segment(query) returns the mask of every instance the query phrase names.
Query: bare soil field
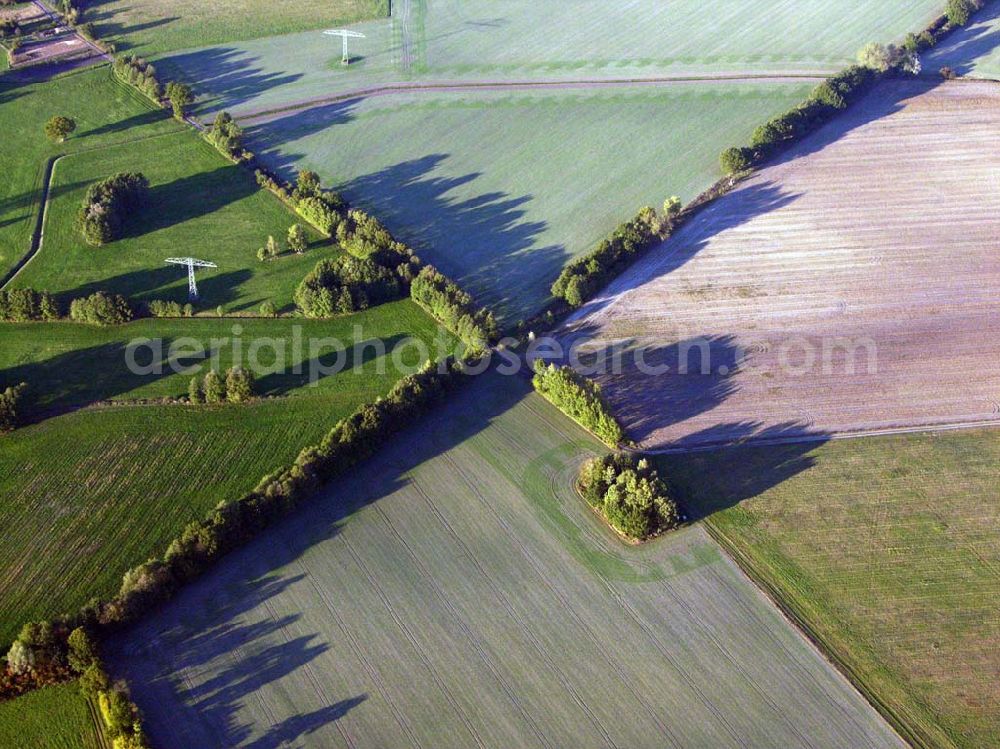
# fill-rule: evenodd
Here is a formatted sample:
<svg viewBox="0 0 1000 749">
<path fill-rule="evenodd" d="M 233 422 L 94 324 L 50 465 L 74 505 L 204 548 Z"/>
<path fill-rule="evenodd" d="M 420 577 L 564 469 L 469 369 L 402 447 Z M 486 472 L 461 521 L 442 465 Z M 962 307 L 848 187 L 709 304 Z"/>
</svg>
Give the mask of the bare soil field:
<svg viewBox="0 0 1000 749">
<path fill-rule="evenodd" d="M 13 19 L 23 26 L 27 24 L 46 17 L 44 11 L 34 4 L 23 5 L 6 8 L 0 8 L 0 20 Z"/>
<path fill-rule="evenodd" d="M 672 238 L 640 261 L 567 323 L 566 340 L 593 337 L 597 349 L 626 351 L 619 372 L 597 373 L 632 436 L 646 447 L 722 442 L 753 436 L 842 433 L 1000 419 L 1000 300 L 1000 154 L 995 147 L 1000 121 L 1000 86 L 987 82 L 899 81 L 882 85 L 852 111 L 700 213 Z M 670 366 L 668 373 L 638 365 Z"/>
<path fill-rule="evenodd" d="M 144 623 L 110 645 L 116 675 L 128 675 L 155 745 L 195 747 L 899 747 L 900 738 L 696 526 L 640 547 L 625 546 L 572 490 L 577 467 L 601 446 L 527 388 L 522 378 L 487 375 L 468 385 L 440 411 L 288 521 L 233 555 Z"/>
<path fill-rule="evenodd" d="M 97 50 L 79 35 L 74 33 L 49 38 L 45 40 L 24 45 L 17 53 L 14 65 L 18 68 L 60 60 L 72 58 L 77 59 L 84 59 L 97 56 Z"/>
</svg>

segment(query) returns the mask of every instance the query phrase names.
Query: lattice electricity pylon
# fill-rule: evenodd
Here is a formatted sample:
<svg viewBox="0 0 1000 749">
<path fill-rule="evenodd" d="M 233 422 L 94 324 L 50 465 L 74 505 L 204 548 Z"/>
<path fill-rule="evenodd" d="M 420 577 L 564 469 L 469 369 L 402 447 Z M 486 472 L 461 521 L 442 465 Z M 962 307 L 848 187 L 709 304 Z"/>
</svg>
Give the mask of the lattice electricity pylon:
<svg viewBox="0 0 1000 749">
<path fill-rule="evenodd" d="M 198 294 L 195 277 L 195 267 L 214 268 L 218 267 L 215 263 L 188 257 L 186 258 L 168 258 L 164 261 L 169 264 L 182 265 L 186 266 L 188 270 L 189 290 L 189 298 L 192 302 L 198 299 Z"/>
<path fill-rule="evenodd" d="M 348 51 L 348 38 L 366 38 L 364 34 L 359 32 L 349 30 L 338 29 L 334 30 L 327 30 L 323 32 L 325 35 L 338 36 L 342 37 L 343 41 L 343 48 L 342 65 L 350 65 L 350 59 Z"/>
</svg>

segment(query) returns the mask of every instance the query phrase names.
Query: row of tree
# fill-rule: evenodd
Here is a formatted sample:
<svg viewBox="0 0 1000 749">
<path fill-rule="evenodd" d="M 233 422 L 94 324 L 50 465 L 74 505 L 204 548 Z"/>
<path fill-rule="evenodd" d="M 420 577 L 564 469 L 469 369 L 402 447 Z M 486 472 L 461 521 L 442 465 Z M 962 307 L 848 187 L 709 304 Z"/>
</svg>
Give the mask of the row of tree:
<svg viewBox="0 0 1000 749">
<path fill-rule="evenodd" d="M 678 526 L 682 519 L 677 503 L 670 494 L 667 486 L 647 460 L 623 453 L 592 458 L 581 467 L 577 484 L 580 493 L 589 504 L 600 512 L 613 527 L 626 536 L 635 540 L 643 540 Z"/>
<path fill-rule="evenodd" d="M 26 288 L 21 289 L 8 289 L 0 290 L 0 320 L 8 322 L 49 321 L 58 319 L 60 315 L 60 308 L 54 296 L 48 292 Z"/>
<path fill-rule="evenodd" d="M 256 397 L 256 385 L 253 373 L 240 367 L 232 367 L 227 370 L 224 377 L 215 370 L 210 370 L 201 378 L 195 377 L 191 379 L 189 386 L 189 401 L 193 404 L 216 404 L 225 402 L 236 403 L 244 403 Z"/>
<path fill-rule="evenodd" d="M 664 238 L 680 211 L 680 200 L 672 197 L 665 205 L 669 212 L 662 219 L 651 206 L 642 208 L 636 217 L 621 225 L 591 253 L 575 260 L 566 266 L 551 288 L 551 292 L 555 297 L 563 299 L 570 307 L 577 308 L 588 300 L 608 282 L 622 271 L 638 254 Z"/>
<path fill-rule="evenodd" d="M 158 78 L 155 67 L 144 59 L 136 56 L 128 55 L 116 56 L 113 61 L 112 68 L 114 75 L 121 81 L 135 88 L 153 102 L 160 105 L 164 89 Z"/>
<path fill-rule="evenodd" d="M 77 226 L 89 244 L 99 246 L 115 240 L 121 237 L 124 222 L 127 217 L 145 204 L 148 198 L 149 182 L 142 173 L 123 172 L 114 175 L 89 186 L 77 215 Z"/>
<path fill-rule="evenodd" d="M 129 322 L 133 319 L 134 313 L 130 302 L 122 295 L 100 291 L 85 297 L 74 299 L 70 305 L 70 317 L 72 321 L 102 326 L 117 325 Z"/>
<path fill-rule="evenodd" d="M 540 359 L 536 359 L 534 366 L 535 372 L 533 380 L 534 389 L 566 414 L 613 448 L 625 440 L 625 433 L 615 417 L 603 395 L 600 385 L 574 371 L 571 367 L 545 363 Z"/>
<path fill-rule="evenodd" d="M 455 334 L 471 351 L 482 352 L 499 338 L 499 330 L 493 313 L 476 305 L 472 297 L 452 281 L 431 266 L 425 266 L 413 281 L 410 290 L 411 298 Z"/>
</svg>

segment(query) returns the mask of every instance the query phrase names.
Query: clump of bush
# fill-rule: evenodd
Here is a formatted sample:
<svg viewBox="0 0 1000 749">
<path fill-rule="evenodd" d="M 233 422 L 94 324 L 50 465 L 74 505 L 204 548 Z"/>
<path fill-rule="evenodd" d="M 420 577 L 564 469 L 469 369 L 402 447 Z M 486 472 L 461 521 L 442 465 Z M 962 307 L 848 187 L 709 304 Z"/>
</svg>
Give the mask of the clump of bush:
<svg viewBox="0 0 1000 749">
<path fill-rule="evenodd" d="M 42 321 L 57 320 L 60 316 L 60 308 L 54 297 L 48 292 L 26 288 L 21 289 L 0 290 L 0 320 L 11 322 Z"/>
<path fill-rule="evenodd" d="M 90 245 L 99 246 L 120 238 L 125 218 L 144 204 L 148 196 L 149 182 L 142 173 L 119 173 L 89 186 L 77 217 L 77 224 L 85 239 Z"/>
<path fill-rule="evenodd" d="M 956 27 L 964 26 L 968 24 L 973 14 L 984 7 L 984 0 L 949 0 L 947 4 L 945 14 L 950 25 Z"/>
<path fill-rule="evenodd" d="M 140 92 L 159 106 L 163 95 L 163 87 L 157 78 L 155 67 L 142 58 L 130 55 L 123 55 L 115 58 L 112 65 L 113 74 L 123 82 L 135 88 Z"/>
<path fill-rule="evenodd" d="M 23 395 L 27 387 L 26 382 L 0 390 L 0 433 L 8 433 L 13 431 L 21 424 L 22 417 L 19 406 Z"/>
<path fill-rule="evenodd" d="M 561 410 L 610 446 L 614 447 L 625 440 L 624 431 L 612 413 L 599 385 L 576 372 L 571 367 L 546 364 L 538 358 L 534 365 L 535 372 L 533 382 L 535 390 Z"/>
<path fill-rule="evenodd" d="M 237 366 L 227 370 L 224 377 L 217 370 L 210 370 L 201 378 L 195 377 L 190 381 L 189 390 L 189 401 L 194 404 L 208 403 L 215 404 L 226 402 L 235 403 L 247 402 L 256 396 L 256 384 L 252 372 Z"/>
<path fill-rule="evenodd" d="M 597 249 L 567 265 L 551 288 L 551 294 L 563 299 L 573 308 L 579 307 L 622 270 L 639 253 L 663 238 L 661 221 L 652 207 L 643 207 L 636 217 L 618 227 L 612 235 L 601 242 Z"/>
<path fill-rule="evenodd" d="M 212 125 L 205 133 L 205 138 L 225 155 L 237 161 L 247 161 L 253 156 L 243 148 L 243 131 L 228 112 L 223 111 L 218 113 Z"/>
<path fill-rule="evenodd" d="M 123 324 L 133 320 L 133 311 L 127 299 L 119 294 L 113 294 L 99 291 L 87 297 L 79 298 L 72 301 L 70 307 L 70 316 L 73 321 L 103 326 Z"/>
<path fill-rule="evenodd" d="M 194 308 L 192 304 L 188 303 L 183 305 L 175 301 L 153 300 L 146 303 L 146 310 L 150 316 L 158 318 L 167 318 L 192 317 L 194 313 Z"/>
<path fill-rule="evenodd" d="M 402 279 L 392 270 L 379 264 L 371 259 L 359 259 L 349 254 L 335 258 L 321 260 L 299 285 L 294 294 L 294 301 L 304 316 L 312 318 L 323 318 L 360 311 L 403 296 L 404 292 Z"/>
<path fill-rule="evenodd" d="M 676 501 L 671 497 L 667 487 L 647 460 L 626 454 L 613 454 L 588 460 L 580 470 L 577 486 L 581 494 L 590 505 L 599 511 L 614 528 L 631 539 L 643 540 L 678 526 L 682 520 Z"/>
<path fill-rule="evenodd" d="M 432 266 L 425 266 L 411 283 L 411 298 L 453 332 L 473 351 L 480 352 L 496 341 L 499 335 L 497 323 L 491 312 L 477 306 L 471 296 Z"/>
</svg>

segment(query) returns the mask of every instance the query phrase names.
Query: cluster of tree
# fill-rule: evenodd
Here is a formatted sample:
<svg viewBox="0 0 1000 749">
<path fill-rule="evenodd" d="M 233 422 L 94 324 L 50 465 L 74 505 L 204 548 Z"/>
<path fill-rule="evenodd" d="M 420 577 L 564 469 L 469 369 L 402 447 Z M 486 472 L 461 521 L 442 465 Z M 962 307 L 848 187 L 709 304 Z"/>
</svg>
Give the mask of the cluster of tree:
<svg viewBox="0 0 1000 749">
<path fill-rule="evenodd" d="M 468 346 L 470 351 L 481 352 L 498 339 L 499 331 L 493 313 L 477 306 L 470 295 L 432 266 L 425 266 L 412 282 L 410 290 L 411 298 L 454 333 Z"/>
<path fill-rule="evenodd" d="M 598 384 L 579 374 L 570 367 L 544 363 L 541 359 L 537 359 L 534 366 L 535 372 L 533 380 L 534 389 L 561 410 L 610 446 L 616 446 L 624 441 L 625 437 L 624 431 L 614 416 Z"/>
<path fill-rule="evenodd" d="M 578 489 L 587 502 L 601 513 L 612 526 L 627 537 L 637 540 L 642 540 L 678 526 L 682 520 L 676 501 L 670 496 L 667 486 L 647 460 L 621 453 L 591 459 L 582 466 L 578 478 Z"/>
<path fill-rule="evenodd" d="M 183 305 L 176 301 L 153 300 L 145 304 L 146 310 L 151 317 L 164 318 L 192 317 L 194 314 L 194 308 L 192 304 L 188 303 Z"/>
<path fill-rule="evenodd" d="M 255 172 L 258 185 L 270 191 L 289 204 L 309 223 L 328 236 L 334 236 L 342 220 L 346 205 L 341 196 L 336 192 L 322 189 L 318 175 L 314 172 L 306 170 L 300 171 L 295 184 L 284 183 L 264 169 L 258 168 Z"/>
<path fill-rule="evenodd" d="M 22 397 L 27 387 L 26 382 L 0 390 L 0 434 L 12 432 L 18 427 L 22 419 L 22 415 L 19 408 Z"/>
<path fill-rule="evenodd" d="M 114 75 L 123 82 L 135 88 L 159 106 L 163 95 L 163 87 L 157 77 L 155 67 L 142 58 L 129 55 L 123 55 L 115 58 L 112 65 Z"/>
<path fill-rule="evenodd" d="M 123 324 L 133 320 L 133 311 L 129 302 L 126 298 L 118 294 L 99 291 L 89 296 L 75 299 L 70 303 L 70 317 L 73 321 L 103 326 Z"/>
<path fill-rule="evenodd" d="M 286 236 L 286 242 L 287 250 L 296 254 L 302 254 L 308 249 L 309 241 L 305 230 L 301 225 L 296 223 L 289 227 Z M 282 248 L 273 235 L 269 235 L 265 243 L 257 252 L 257 259 L 263 262 L 276 258 L 282 253 Z"/>
<path fill-rule="evenodd" d="M 77 677 L 82 693 L 98 705 L 105 727 L 105 731 L 116 749 L 148 749 L 149 744 L 141 726 L 141 716 L 137 707 L 131 700 L 124 682 L 112 684 L 101 660 L 97 640 L 89 633 L 90 625 L 84 625 L 73 628 L 64 620 L 27 623 L 7 652 L 4 678 L 0 679 L 0 698 L 15 696 L 27 690 Z"/>
<path fill-rule="evenodd" d="M 125 218 L 144 204 L 148 198 L 149 182 L 142 173 L 119 173 L 89 186 L 82 205 L 77 216 L 77 224 L 85 239 L 90 245 L 99 246 L 120 238 Z"/>
<path fill-rule="evenodd" d="M 76 123 L 73 119 L 63 116 L 57 115 L 50 118 L 46 123 L 44 127 L 44 131 L 47 137 L 51 140 L 59 143 L 64 142 L 67 136 L 76 130 Z"/>
<path fill-rule="evenodd" d="M 985 4 L 985 0 L 948 0 L 945 14 L 950 25 L 955 27 L 959 27 L 967 25 L 974 13 L 982 9 Z"/>
<path fill-rule="evenodd" d="M 643 207 L 636 217 L 618 227 L 611 236 L 601 242 L 596 250 L 566 266 L 551 288 L 551 292 L 555 297 L 563 299 L 573 308 L 579 307 L 615 276 L 639 253 L 663 238 L 664 223 L 652 207 Z M 680 210 L 672 206 L 673 215 L 667 219 L 671 222 Z"/>
<path fill-rule="evenodd" d="M 28 288 L 8 289 L 0 290 L 0 320 L 9 322 L 48 321 L 55 320 L 60 317 L 60 308 L 52 294 L 45 291 L 38 291 Z"/>
<path fill-rule="evenodd" d="M 166 97 L 170 104 L 175 118 L 182 119 L 185 117 L 187 108 L 194 100 L 193 92 L 189 85 L 176 81 L 167 83 L 165 90 Z"/>
<path fill-rule="evenodd" d="M 245 161 L 252 158 L 252 154 L 245 150 L 243 146 L 243 131 L 228 112 L 220 112 L 216 117 L 212 125 L 205 133 L 206 139 L 225 155 L 237 161 Z"/>
<path fill-rule="evenodd" d="M 252 373 L 240 367 L 232 367 L 227 370 L 224 377 L 214 370 L 210 370 L 201 378 L 195 377 L 191 379 L 189 389 L 189 401 L 194 404 L 208 403 L 215 404 L 226 402 L 235 403 L 247 402 L 256 396 L 256 384 Z"/>
<path fill-rule="evenodd" d="M 303 449 L 293 465 L 264 478 L 253 492 L 237 500 L 221 504 L 204 519 L 188 524 L 178 538 L 171 542 L 162 558 L 153 559 L 126 573 L 120 591 L 112 600 L 88 605 L 74 618 L 81 622 L 93 622 L 102 627 L 112 627 L 133 621 L 172 595 L 182 585 L 203 572 L 222 555 L 245 543 L 273 522 L 287 515 L 326 482 L 342 474 L 373 454 L 394 434 L 399 432 L 428 410 L 463 379 L 464 362 L 450 359 L 438 365 L 429 363 L 417 373 L 403 378 L 386 397 L 360 407 L 351 415 L 338 422 L 320 444 Z"/>
<path fill-rule="evenodd" d="M 336 258 L 321 260 L 299 285 L 294 294 L 294 300 L 299 309 L 308 318 L 323 318 L 360 311 L 403 296 L 405 292 L 402 279 L 392 270 L 381 265 L 370 259 L 360 259 L 350 255 L 344 255 Z"/>
</svg>

